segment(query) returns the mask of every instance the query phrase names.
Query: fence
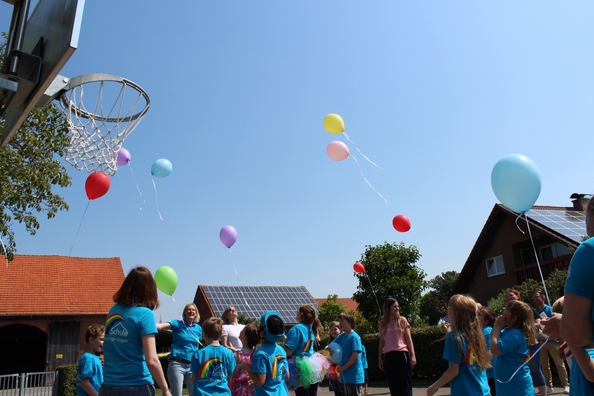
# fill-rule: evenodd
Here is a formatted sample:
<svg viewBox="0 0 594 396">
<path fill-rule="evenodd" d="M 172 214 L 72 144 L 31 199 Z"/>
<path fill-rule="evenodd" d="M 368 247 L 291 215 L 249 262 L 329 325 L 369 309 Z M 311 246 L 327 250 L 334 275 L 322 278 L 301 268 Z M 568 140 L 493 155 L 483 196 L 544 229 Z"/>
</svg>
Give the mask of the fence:
<svg viewBox="0 0 594 396">
<path fill-rule="evenodd" d="M 16 374 L 0 375 L 0 396 L 57 396 L 57 372 L 39 372 L 37 373 L 26 373 Z"/>
</svg>

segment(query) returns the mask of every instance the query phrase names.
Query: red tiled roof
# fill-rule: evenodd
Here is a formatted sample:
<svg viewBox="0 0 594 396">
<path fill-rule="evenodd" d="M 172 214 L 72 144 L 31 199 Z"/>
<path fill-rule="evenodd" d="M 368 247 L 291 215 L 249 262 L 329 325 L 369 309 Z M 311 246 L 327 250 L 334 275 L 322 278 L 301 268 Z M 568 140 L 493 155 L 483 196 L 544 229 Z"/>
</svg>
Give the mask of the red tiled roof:
<svg viewBox="0 0 594 396">
<path fill-rule="evenodd" d="M 347 307 L 347 311 L 356 311 L 358 306 L 357 302 L 350 298 L 337 298 L 337 303 L 339 303 Z M 314 298 L 315 301 L 320 307 L 322 303 L 327 302 L 327 298 Z"/>
<path fill-rule="evenodd" d="M 119 288 L 125 278 L 120 258 L 88 258 L 36 255 L 15 255 L 13 261 L 7 264 L 0 260 L 0 315 L 81 315 L 106 314 L 113 304 L 112 296 Z"/>
</svg>

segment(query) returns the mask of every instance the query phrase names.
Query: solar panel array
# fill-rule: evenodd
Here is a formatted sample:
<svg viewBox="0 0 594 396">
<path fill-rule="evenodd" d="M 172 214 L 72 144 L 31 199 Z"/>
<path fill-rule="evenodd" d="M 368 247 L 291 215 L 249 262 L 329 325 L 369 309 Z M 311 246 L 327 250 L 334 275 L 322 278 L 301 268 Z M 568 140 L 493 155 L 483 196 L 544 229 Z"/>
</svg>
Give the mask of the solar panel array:
<svg viewBox="0 0 594 396">
<path fill-rule="evenodd" d="M 554 210 L 532 209 L 526 212 L 526 216 L 559 233 L 579 243 L 583 241 L 583 236 L 586 236 L 585 219 L 584 213 L 580 211 Z"/>
<path fill-rule="evenodd" d="M 247 317 L 255 319 L 259 319 L 264 312 L 271 310 L 275 310 L 281 314 L 285 323 L 296 323 L 295 316 L 300 305 L 305 304 L 309 304 L 318 310 L 318 307 L 314 299 L 305 287 L 301 286 L 212 286 L 200 285 L 213 311 L 215 316 L 220 317 L 224 311 L 229 306 L 233 306 L 240 313 Z"/>
</svg>

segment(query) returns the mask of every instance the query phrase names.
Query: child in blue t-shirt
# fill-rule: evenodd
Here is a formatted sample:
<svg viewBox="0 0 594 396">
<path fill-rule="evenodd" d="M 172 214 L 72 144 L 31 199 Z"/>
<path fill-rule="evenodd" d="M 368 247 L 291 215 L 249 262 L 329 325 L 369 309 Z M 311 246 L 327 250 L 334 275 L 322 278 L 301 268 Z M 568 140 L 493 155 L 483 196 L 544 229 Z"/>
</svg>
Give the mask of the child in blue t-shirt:
<svg viewBox="0 0 594 396">
<path fill-rule="evenodd" d="M 368 394 L 368 384 L 369 380 L 368 373 L 368 363 L 367 358 L 366 349 L 364 345 L 362 345 L 362 349 L 361 358 L 363 366 L 364 374 L 364 388 L 363 390 L 364 394 Z"/>
<path fill-rule="evenodd" d="M 450 383 L 450 394 L 458 396 L 488 396 L 490 392 L 485 371 L 488 365 L 489 359 L 485 341 L 477 314 L 477 304 L 475 300 L 469 297 L 458 294 L 450 298 L 448 306 L 448 318 L 451 323 L 451 330 L 446 337 L 443 358 L 448 361 L 449 366 L 445 373 L 433 384 L 427 390 L 427 396 L 433 396 L 440 387 Z"/>
<path fill-rule="evenodd" d="M 98 396 L 101 384 L 103 381 L 103 370 L 101 361 L 98 355 L 103 350 L 103 346 L 105 333 L 105 325 L 94 324 L 88 327 L 85 334 L 86 348 L 78 363 L 78 369 L 76 381 L 77 396 Z"/>
<path fill-rule="evenodd" d="M 262 341 L 262 346 L 252 354 L 252 365 L 245 363 L 240 363 L 235 370 L 245 369 L 248 373 L 254 384 L 254 396 L 288 396 L 289 392 L 285 382 L 289 380 L 290 377 L 286 353 L 284 349 L 276 343 L 284 338 L 284 323 L 281 315 L 275 311 L 268 311 L 262 315 L 260 322 L 259 335 Z"/>
<path fill-rule="evenodd" d="M 354 331 L 355 323 L 353 314 L 341 313 L 338 317 L 340 327 L 343 332 L 333 341 L 342 347 L 342 357 L 340 362 L 336 368 L 336 372 L 339 373 L 339 379 L 345 396 L 360 396 L 362 386 L 365 382 L 363 365 L 361 357 L 362 345 L 359 335 Z"/>
<path fill-rule="evenodd" d="M 203 332 L 203 338 L 207 346 L 197 351 L 193 356 L 191 360 L 191 367 L 193 387 L 193 396 L 199 396 L 206 395 L 210 396 L 217 395 L 231 396 L 231 392 L 228 383 L 236 366 L 235 358 L 231 350 L 225 347 L 220 345 L 219 339 L 221 338 L 223 322 L 220 318 L 212 317 L 204 322 L 202 326 Z"/>
<path fill-rule="evenodd" d="M 534 322 L 534 317 L 531 307 L 521 301 L 515 300 L 508 303 L 502 315 L 496 319 L 491 335 L 491 350 L 493 357 L 493 364 L 497 393 L 501 395 L 534 396 L 534 389 L 529 367 L 527 363 L 529 358 L 528 344 L 533 345 L 537 343 Z M 503 332 L 504 327 L 508 327 Z"/>
<path fill-rule="evenodd" d="M 489 357 L 489 366 L 486 371 L 487 379 L 490 390 L 491 396 L 496 396 L 496 392 L 495 379 L 492 365 L 491 364 L 492 359 L 492 355 L 490 351 L 490 338 L 494 323 L 497 316 L 493 310 L 484 306 L 480 306 L 477 312 L 477 316 L 482 327 L 482 331 L 485 338 L 487 348 Z"/>
</svg>

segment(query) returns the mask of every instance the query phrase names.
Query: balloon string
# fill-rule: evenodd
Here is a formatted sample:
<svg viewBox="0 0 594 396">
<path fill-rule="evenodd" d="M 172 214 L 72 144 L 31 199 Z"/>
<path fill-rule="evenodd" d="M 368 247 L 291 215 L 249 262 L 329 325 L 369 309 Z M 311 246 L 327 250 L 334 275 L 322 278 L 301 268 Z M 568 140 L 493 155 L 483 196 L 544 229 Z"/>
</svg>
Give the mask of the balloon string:
<svg viewBox="0 0 594 396">
<path fill-rule="evenodd" d="M 8 261 L 9 263 L 7 256 L 7 252 L 4 244 L 1 238 L 0 239 L 0 243 L 2 247 L 3 253 L 5 257 L 6 263 L 6 268 L 8 268 Z"/>
<path fill-rule="evenodd" d="M 518 221 L 522 215 L 521 213 L 516 217 L 515 222 L 516 226 L 519 231 L 523 234 L 525 234 L 525 232 L 523 231 L 518 223 Z"/>
<path fill-rule="evenodd" d="M 381 193 L 379 193 L 367 179 L 364 174 L 360 165 L 358 161 L 354 156 L 350 155 L 351 158 L 356 162 L 361 174 L 362 174 L 363 178 L 367 184 L 371 187 L 371 189 L 383 199 L 386 205 L 387 207 L 388 205 L 388 204 L 387 200 L 383 197 Z"/>
<path fill-rule="evenodd" d="M 527 217 L 524 213 L 524 216 L 531 243 L 532 243 L 533 251 L 536 259 L 537 267 L 539 271 L 540 276 L 543 287 L 547 300 L 548 305 L 552 305 L 550 301 L 550 300 L 547 288 L 545 282 L 541 267 L 536 249 L 531 233 L 530 228 Z"/>
<path fill-rule="evenodd" d="M 241 294 L 244 301 L 244 303 L 251 313 L 251 317 L 255 317 L 254 312 L 248 303 L 243 291 L 238 273 L 236 266 L 232 257 L 232 262 L 237 279 L 239 287 L 239 290 Z M 230 254 L 232 254 L 232 246 L 229 250 Z"/>
<path fill-rule="evenodd" d="M 364 273 L 368 280 L 372 289 L 378 308 L 380 319 L 382 315 L 382 314 L 378 299 L 372 283 L 370 278 L 367 273 L 366 271 L 365 273 Z"/>
<path fill-rule="evenodd" d="M 412 231 L 415 237 L 416 243 L 416 245 L 418 249 L 418 251 L 422 251 L 420 244 L 419 240 L 418 242 L 418 237 L 414 229 L 414 228 L 411 227 L 411 231 Z M 422 257 L 423 256 L 419 255 L 419 263 L 421 267 L 423 267 L 422 262 Z"/>
<path fill-rule="evenodd" d="M 139 210 L 142 210 L 144 206 L 146 203 L 146 201 L 139 187 L 133 171 L 131 164 L 130 163 L 129 167 L 133 177 L 137 190 L 143 200 L 143 203 Z"/>
<path fill-rule="evenodd" d="M 548 341 L 550 337 L 546 336 L 545 341 L 540 344 L 542 344 L 530 357 L 527 361 L 526 361 L 520 366 L 516 370 L 508 380 L 504 382 L 499 379 L 497 379 L 498 382 L 504 384 L 509 383 L 516 375 L 520 370 L 523 367 L 529 363 L 534 357 L 538 355 L 538 353 L 544 346 Z"/>
<path fill-rule="evenodd" d="M 72 245 L 69 251 L 68 257 L 69 256 L 71 255 L 71 252 L 74 246 L 74 244 L 79 234 L 81 228 L 87 211 L 90 204 L 91 200 L 89 199 L 88 203 L 85 209 L 80 223 L 77 231 Z"/>
<path fill-rule="evenodd" d="M 376 164 L 361 152 L 358 147 L 354 144 L 346 132 L 343 132 L 343 134 L 346 138 L 356 149 L 365 159 L 373 165 L 380 169 L 382 169 L 381 167 Z"/>
<path fill-rule="evenodd" d="M 154 188 L 155 193 L 155 197 L 156 209 L 158 213 L 159 217 L 162 220 L 160 221 L 166 222 L 166 220 L 164 220 L 160 212 L 158 202 L 157 189 L 155 184 L 154 179 L 152 179 L 152 183 Z"/>
</svg>

